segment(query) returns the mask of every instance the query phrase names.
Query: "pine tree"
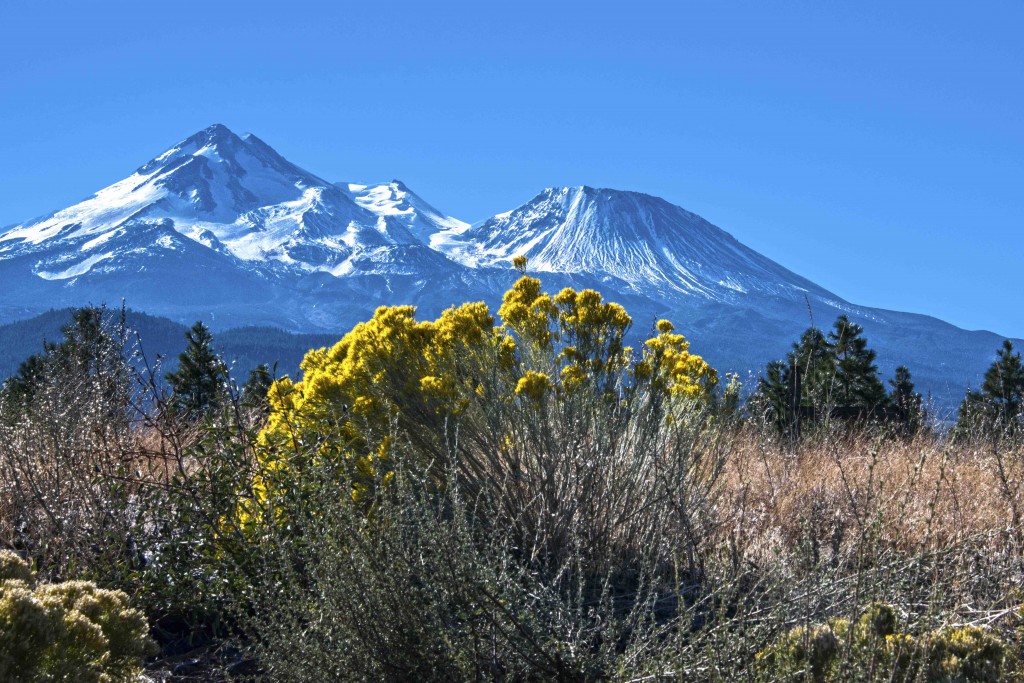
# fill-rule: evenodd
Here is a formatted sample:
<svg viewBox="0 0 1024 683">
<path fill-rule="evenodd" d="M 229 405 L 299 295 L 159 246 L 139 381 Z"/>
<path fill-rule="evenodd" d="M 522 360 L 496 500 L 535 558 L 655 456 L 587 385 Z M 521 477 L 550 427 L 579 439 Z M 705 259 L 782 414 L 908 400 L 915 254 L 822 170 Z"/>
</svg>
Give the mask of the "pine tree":
<svg viewBox="0 0 1024 683">
<path fill-rule="evenodd" d="M 72 320 L 61 328 L 62 339 L 59 343 L 44 342 L 42 352 L 31 356 L 21 364 L 17 373 L 3 384 L 1 398 L 10 414 L 14 416 L 32 405 L 40 394 L 52 394 L 58 387 L 66 397 L 74 397 L 73 406 L 68 406 L 67 410 L 81 410 L 88 406 L 103 406 L 105 410 L 104 419 L 109 422 L 126 420 L 130 396 L 129 366 L 124 353 L 127 336 L 124 310 L 116 322 L 110 320 L 110 313 L 103 307 L 86 307 L 72 311 Z"/>
<path fill-rule="evenodd" d="M 751 399 L 752 412 L 762 415 L 773 424 L 780 434 L 791 434 L 794 429 L 796 416 L 793 408 L 799 402 L 794 399 L 794 392 L 792 366 L 785 361 L 772 361 L 767 365 L 764 375 L 759 378 L 757 391 Z"/>
<path fill-rule="evenodd" d="M 829 340 L 835 359 L 835 388 L 834 397 L 836 404 L 845 407 L 870 410 L 883 406 L 886 402 L 886 392 L 875 364 L 876 353 L 867 347 L 867 341 L 863 336 L 863 328 L 849 320 L 847 316 L 841 315 L 836 319 L 833 329 L 829 334 Z"/>
<path fill-rule="evenodd" d="M 900 366 L 896 368 L 894 379 L 888 381 L 892 388 L 889 398 L 889 402 L 897 414 L 900 430 L 907 435 L 913 435 L 920 427 L 923 416 L 922 405 L 923 401 L 921 393 L 915 393 L 915 386 L 911 378 L 911 374 L 907 366 Z"/>
<path fill-rule="evenodd" d="M 226 395 L 227 370 L 224 363 L 212 346 L 213 337 L 209 330 L 201 321 L 197 321 L 186 333 L 188 344 L 186 349 L 179 357 L 179 365 L 176 371 L 167 374 L 166 378 L 172 387 L 174 407 L 181 413 L 195 415 L 208 413 L 218 408 Z"/>
<path fill-rule="evenodd" d="M 957 421 L 954 427 L 953 434 L 956 439 L 969 439 L 995 432 L 995 423 L 992 417 L 992 411 L 981 391 L 973 391 L 969 386 L 958 410 Z"/>
<path fill-rule="evenodd" d="M 267 394 L 274 381 L 273 375 L 268 365 L 264 363 L 259 365 L 250 372 L 247 380 L 242 389 L 241 396 L 242 406 L 264 410 L 269 408 Z"/>
<path fill-rule="evenodd" d="M 4 382 L 2 395 L 4 400 L 11 408 L 11 414 L 17 413 L 17 409 L 24 406 L 32 401 L 38 388 L 42 383 L 48 368 L 48 355 L 55 346 L 44 341 L 44 351 L 30 356 L 20 364 L 16 373 Z"/>
<path fill-rule="evenodd" d="M 811 327 L 804 332 L 798 342 L 794 344 L 788 359 L 791 370 L 796 372 L 800 388 L 800 404 L 807 407 L 823 408 L 833 402 L 833 386 L 835 375 L 835 358 L 834 351 L 823 333 L 817 328 Z"/>
<path fill-rule="evenodd" d="M 1011 340 L 1004 340 L 1003 346 L 997 353 L 997 359 L 985 373 L 982 388 L 982 393 L 995 410 L 997 418 L 1002 425 L 1010 426 L 1021 416 L 1024 403 L 1024 366 L 1019 352 L 1015 353 Z"/>
<path fill-rule="evenodd" d="M 980 391 L 968 391 L 960 407 L 955 432 L 962 437 L 985 434 L 995 436 L 1004 431 L 1015 432 L 1022 428 L 1024 421 L 1024 366 L 1019 352 L 1015 352 L 1011 341 L 1005 340 L 995 360 L 985 373 Z"/>
<path fill-rule="evenodd" d="M 828 335 L 814 327 L 807 328 L 793 347 L 786 360 L 769 363 L 753 397 L 753 409 L 764 413 L 784 434 L 797 434 L 802 419 L 812 420 L 826 416 L 863 417 L 889 405 L 889 399 L 875 364 L 876 353 L 869 348 L 863 334 L 863 328 L 841 314 Z M 904 379 L 909 380 L 909 372 L 905 373 Z"/>
<path fill-rule="evenodd" d="M 807 329 L 793 346 L 785 361 L 771 361 L 758 382 L 758 388 L 751 400 L 753 411 L 761 414 L 775 426 L 780 433 L 794 439 L 799 436 L 801 413 L 806 409 L 825 408 L 829 402 L 834 371 L 834 356 L 826 338 L 819 329 L 812 327 Z"/>
</svg>

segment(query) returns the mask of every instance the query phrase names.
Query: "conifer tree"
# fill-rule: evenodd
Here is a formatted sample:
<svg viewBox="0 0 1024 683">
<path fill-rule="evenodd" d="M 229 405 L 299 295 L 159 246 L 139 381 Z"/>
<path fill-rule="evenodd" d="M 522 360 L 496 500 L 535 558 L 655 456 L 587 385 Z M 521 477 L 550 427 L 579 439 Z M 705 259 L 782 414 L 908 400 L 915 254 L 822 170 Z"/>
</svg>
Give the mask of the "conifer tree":
<svg viewBox="0 0 1024 683">
<path fill-rule="evenodd" d="M 997 358 L 986 372 L 982 386 L 982 393 L 995 412 L 995 416 L 1001 424 L 1008 426 L 1012 424 L 1021 416 L 1024 405 L 1024 366 L 1019 352 L 1014 353 L 1013 343 L 1009 340 L 1004 340 L 1002 348 L 997 352 Z"/>
<path fill-rule="evenodd" d="M 763 376 L 759 379 L 757 392 L 752 398 L 753 410 L 762 414 L 773 423 L 780 433 L 796 439 L 801 409 L 823 408 L 828 404 L 834 372 L 834 356 L 826 338 L 819 329 L 812 327 L 807 329 L 793 346 L 785 361 L 774 361 L 769 363 Z"/>
<path fill-rule="evenodd" d="M 989 433 L 995 433 L 995 424 L 992 418 L 992 412 L 991 408 L 982 392 L 972 390 L 969 386 L 958 410 L 957 420 L 953 432 L 954 436 L 958 439 L 967 439 Z"/>
<path fill-rule="evenodd" d="M 884 386 L 878 375 L 878 370 L 875 364 L 876 353 L 867 347 L 867 340 L 863 337 L 863 327 L 850 321 L 846 315 L 840 315 L 835 321 L 833 329 L 829 334 L 829 343 L 832 348 L 835 359 L 835 385 L 834 398 L 837 405 L 854 408 L 873 409 L 883 406 L 887 398 Z"/>
<path fill-rule="evenodd" d="M 259 365 L 250 372 L 247 380 L 242 389 L 241 396 L 242 405 L 251 408 L 257 408 L 263 410 L 270 408 L 267 397 L 269 390 L 274 382 L 274 378 L 268 365 L 264 363 Z"/>
<path fill-rule="evenodd" d="M 37 389 L 43 381 L 48 367 L 48 354 L 57 346 L 51 343 L 44 342 L 44 352 L 34 354 L 21 362 L 16 373 L 4 382 L 2 395 L 4 402 L 13 408 L 26 406 L 34 397 Z"/>
<path fill-rule="evenodd" d="M 900 366 L 896 369 L 894 378 L 888 381 L 892 388 L 889 398 L 889 402 L 897 414 L 901 431 L 908 435 L 915 433 L 920 427 L 923 415 L 922 410 L 923 399 L 920 393 L 915 392 L 915 386 L 911 378 L 911 374 L 907 366 Z"/>
<path fill-rule="evenodd" d="M 776 428 L 782 434 L 786 434 L 791 432 L 795 423 L 794 405 L 795 407 L 792 367 L 785 361 L 772 361 L 767 365 L 764 375 L 759 378 L 757 391 L 752 398 L 752 411 L 765 416 Z"/>
<path fill-rule="evenodd" d="M 995 360 L 985 373 L 980 391 L 968 391 L 960 407 L 956 430 L 961 437 L 984 434 L 995 435 L 1005 431 L 1016 432 L 1021 429 L 1024 418 L 1024 366 L 1019 352 L 1015 352 L 1011 341 L 1005 340 Z"/>
<path fill-rule="evenodd" d="M 800 403 L 805 406 L 819 408 L 831 403 L 833 399 L 833 385 L 835 377 L 835 358 L 834 351 L 823 333 L 817 328 L 811 327 L 804 332 L 798 342 L 794 344 L 793 349 L 788 357 L 790 368 L 797 372 L 800 389 Z"/>
<path fill-rule="evenodd" d="M 201 321 L 197 321 L 186 333 L 188 344 L 186 349 L 179 357 L 179 365 L 176 371 L 167 374 L 166 378 L 172 387 L 174 405 L 179 412 L 196 415 L 210 412 L 219 407 L 226 394 L 227 368 L 212 346 L 213 337 L 209 330 Z"/>
<path fill-rule="evenodd" d="M 769 363 L 753 398 L 755 410 L 761 411 L 773 421 L 783 434 L 800 432 L 799 424 L 801 417 L 812 419 L 825 416 L 864 416 L 889 404 L 889 399 L 875 364 L 876 353 L 869 348 L 863 334 L 863 328 L 842 315 L 836 321 L 828 336 L 815 327 L 808 328 L 793 346 L 786 360 Z M 904 378 L 909 382 L 909 371 Z"/>
<path fill-rule="evenodd" d="M 129 369 L 124 354 L 127 336 L 124 310 L 117 322 L 110 322 L 108 310 L 103 307 L 85 307 L 73 311 L 71 321 L 60 329 L 63 338 L 59 343 L 44 342 L 42 352 L 31 356 L 21 363 L 17 373 L 3 384 L 2 399 L 15 415 L 36 400 L 37 393 L 49 387 L 61 386 L 67 396 L 77 396 L 76 411 L 97 398 L 96 405 L 103 405 L 109 408 L 106 420 L 126 420 L 126 411 L 129 401 Z"/>
</svg>

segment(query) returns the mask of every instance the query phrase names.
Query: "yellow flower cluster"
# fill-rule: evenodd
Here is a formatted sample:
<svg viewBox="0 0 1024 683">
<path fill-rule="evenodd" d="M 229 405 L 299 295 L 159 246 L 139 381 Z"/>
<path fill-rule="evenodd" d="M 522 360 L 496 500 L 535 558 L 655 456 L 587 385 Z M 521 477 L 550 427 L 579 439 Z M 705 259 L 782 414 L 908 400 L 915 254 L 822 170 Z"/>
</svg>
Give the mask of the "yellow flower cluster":
<svg viewBox="0 0 1024 683">
<path fill-rule="evenodd" d="M 604 302 L 599 293 L 590 289 L 578 291 L 567 287 L 553 297 L 543 292 L 539 279 L 523 276 L 505 295 L 498 313 L 508 333 L 521 341 L 532 354 L 524 354 L 523 360 L 528 364 L 541 365 L 557 349 L 557 356 L 550 368 L 561 381 L 560 391 L 571 393 L 591 384 L 598 391 L 609 391 L 630 363 L 629 350 L 624 344 L 624 338 L 632 324 L 631 318 L 619 304 Z"/>
<path fill-rule="evenodd" d="M 348 461 L 356 499 L 370 490 L 382 466 L 386 469 L 393 424 L 403 405 L 426 402 L 436 409 L 456 414 L 466 407 L 469 394 L 474 394 L 479 383 L 465 373 L 467 358 L 495 345 L 494 320 L 484 303 L 471 303 L 445 311 L 436 322 L 418 322 L 413 306 L 379 307 L 370 321 L 359 324 L 332 348 L 309 351 L 302 364 L 303 380 L 293 384 L 287 377 L 275 383 L 268 395 L 271 413 L 260 439 L 265 467 L 255 486 L 258 498 L 266 498 L 285 482 L 270 482 L 281 468 L 301 466 L 303 458 L 311 455 L 337 462 Z M 497 356 L 510 354 L 509 344 L 498 344 Z"/>
<path fill-rule="evenodd" d="M 536 402 L 541 401 L 546 394 L 553 386 L 549 378 L 546 374 L 528 370 L 518 381 L 515 390 L 516 396 L 524 396 Z"/>
<path fill-rule="evenodd" d="M 718 383 L 717 372 L 699 356 L 689 353 L 689 344 L 682 335 L 674 333 L 674 326 L 668 320 L 660 320 L 656 325 L 659 334 L 645 342 L 643 358 L 634 368 L 634 376 L 638 382 L 651 384 L 655 390 L 663 391 L 669 395 L 690 398 L 707 398 Z"/>
<path fill-rule="evenodd" d="M 535 278 L 524 276 L 518 280 L 504 296 L 502 305 L 498 313 L 506 327 L 527 343 L 541 350 L 549 349 L 552 343 L 551 322 L 556 319 L 558 311 L 552 298 L 541 290 L 541 282 Z"/>
</svg>

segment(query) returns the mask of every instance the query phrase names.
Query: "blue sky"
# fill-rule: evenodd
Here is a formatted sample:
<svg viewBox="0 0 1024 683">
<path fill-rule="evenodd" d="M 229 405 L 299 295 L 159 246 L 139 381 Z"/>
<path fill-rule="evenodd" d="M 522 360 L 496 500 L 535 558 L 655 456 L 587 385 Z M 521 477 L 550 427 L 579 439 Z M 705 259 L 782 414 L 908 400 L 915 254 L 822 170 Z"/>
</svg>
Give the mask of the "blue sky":
<svg viewBox="0 0 1024 683">
<path fill-rule="evenodd" d="M 72 203 L 125 175 L 180 139 L 214 122 L 258 135 L 292 161 L 330 180 L 381 181 L 398 177 L 443 211 L 472 222 L 511 208 L 548 186 L 585 184 L 654 193 L 698 213 L 770 257 L 855 303 L 931 314 L 962 326 L 1024 337 L 1024 3 L 1014 0 L 977 3 L 685 2 L 245 3 L 225 2 L 6 2 L 0 5 L 0 225 L 14 224 Z"/>
</svg>

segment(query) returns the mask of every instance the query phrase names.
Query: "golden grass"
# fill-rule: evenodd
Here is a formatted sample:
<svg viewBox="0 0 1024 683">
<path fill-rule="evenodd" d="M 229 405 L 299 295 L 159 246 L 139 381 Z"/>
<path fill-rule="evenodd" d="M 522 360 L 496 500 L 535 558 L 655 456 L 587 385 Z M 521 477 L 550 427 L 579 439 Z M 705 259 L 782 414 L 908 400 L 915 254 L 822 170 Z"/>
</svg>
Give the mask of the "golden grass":
<svg viewBox="0 0 1024 683">
<path fill-rule="evenodd" d="M 735 449 L 723 473 L 719 511 L 721 542 L 728 543 L 739 555 L 756 563 L 812 539 L 829 553 L 846 553 L 867 537 L 889 548 L 910 552 L 928 551 L 967 542 L 998 550 L 1020 542 L 1019 515 L 1024 477 L 1024 451 L 1019 447 L 986 448 L 974 445 L 951 445 L 931 435 L 905 440 L 862 433 L 819 438 L 791 449 L 774 444 L 753 430 L 744 430 L 736 439 Z"/>
</svg>

